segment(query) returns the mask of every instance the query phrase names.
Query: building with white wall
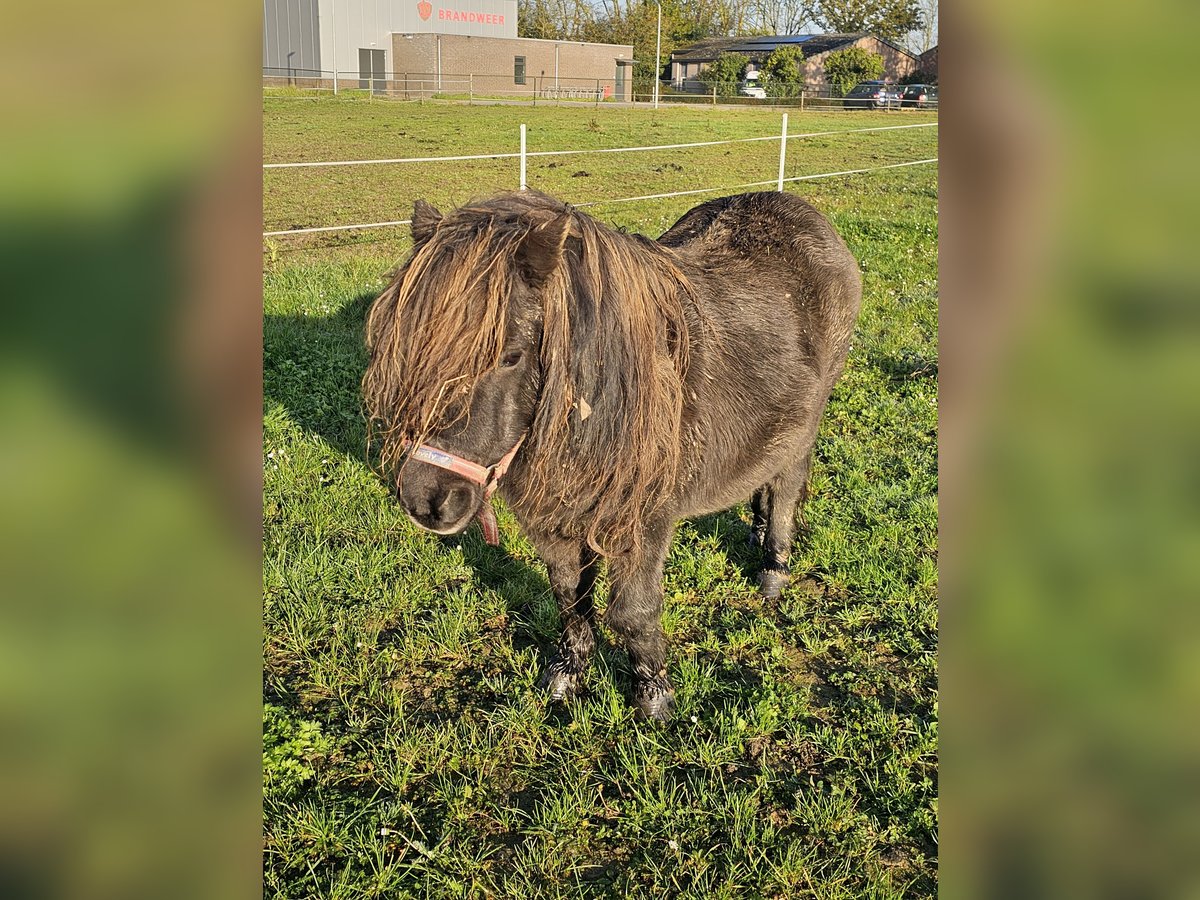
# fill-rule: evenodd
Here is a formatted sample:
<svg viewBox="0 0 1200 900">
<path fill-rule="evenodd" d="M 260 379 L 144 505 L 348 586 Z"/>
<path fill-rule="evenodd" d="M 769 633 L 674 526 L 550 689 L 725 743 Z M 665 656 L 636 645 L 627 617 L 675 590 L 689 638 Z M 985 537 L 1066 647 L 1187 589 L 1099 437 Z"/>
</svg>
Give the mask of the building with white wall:
<svg viewBox="0 0 1200 900">
<path fill-rule="evenodd" d="M 517 38 L 517 0 L 264 0 L 263 73 L 267 82 L 331 86 L 336 73 L 339 87 L 363 87 L 406 96 L 445 91 L 459 93 L 477 89 L 498 93 L 546 95 L 594 84 L 603 95 L 624 99 L 631 86 L 632 46 Z"/>
</svg>

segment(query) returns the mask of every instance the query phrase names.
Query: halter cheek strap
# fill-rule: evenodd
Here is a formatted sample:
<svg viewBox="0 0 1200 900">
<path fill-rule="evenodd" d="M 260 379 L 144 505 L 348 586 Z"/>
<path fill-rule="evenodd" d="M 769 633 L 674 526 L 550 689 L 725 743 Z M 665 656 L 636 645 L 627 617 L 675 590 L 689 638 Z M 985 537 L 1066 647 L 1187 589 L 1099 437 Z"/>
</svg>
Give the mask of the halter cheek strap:
<svg viewBox="0 0 1200 900">
<path fill-rule="evenodd" d="M 476 516 L 479 521 L 486 542 L 493 546 L 499 545 L 499 533 L 494 511 L 490 501 L 498 486 L 499 480 L 507 471 L 525 438 L 524 433 L 509 451 L 497 462 L 490 466 L 484 466 L 427 444 L 419 444 L 410 452 L 410 458 L 450 471 L 474 483 L 484 487 L 484 500 Z"/>
</svg>

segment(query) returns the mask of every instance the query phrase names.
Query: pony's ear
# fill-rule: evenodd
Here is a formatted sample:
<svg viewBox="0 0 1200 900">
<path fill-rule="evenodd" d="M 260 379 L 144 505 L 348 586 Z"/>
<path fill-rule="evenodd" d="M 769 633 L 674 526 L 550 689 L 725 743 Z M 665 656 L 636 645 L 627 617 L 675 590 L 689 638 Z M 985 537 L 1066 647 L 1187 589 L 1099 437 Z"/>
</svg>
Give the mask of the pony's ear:
<svg viewBox="0 0 1200 900">
<path fill-rule="evenodd" d="M 442 219 L 442 214 L 434 206 L 423 200 L 419 199 L 415 201 L 411 222 L 414 245 L 420 245 L 429 239 Z"/>
<path fill-rule="evenodd" d="M 516 259 L 520 272 L 531 287 L 539 287 L 552 275 L 561 261 L 564 247 L 570 228 L 570 213 L 564 212 L 555 217 L 533 227 L 522 240 L 517 250 Z"/>
</svg>

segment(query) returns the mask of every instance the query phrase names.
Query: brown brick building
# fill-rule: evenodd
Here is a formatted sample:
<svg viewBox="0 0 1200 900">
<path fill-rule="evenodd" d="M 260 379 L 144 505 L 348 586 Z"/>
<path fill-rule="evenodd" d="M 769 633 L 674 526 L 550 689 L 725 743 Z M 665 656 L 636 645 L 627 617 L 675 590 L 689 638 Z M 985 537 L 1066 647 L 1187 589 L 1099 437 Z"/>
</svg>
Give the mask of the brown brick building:
<svg viewBox="0 0 1200 900">
<path fill-rule="evenodd" d="M 925 77 L 931 81 L 936 82 L 938 79 L 938 46 L 936 45 L 918 56 L 918 71 Z"/>
<path fill-rule="evenodd" d="M 414 97 L 420 92 L 456 94 L 472 93 L 491 96 L 586 97 L 628 99 L 632 89 L 633 46 L 531 39 L 427 34 L 391 34 L 395 90 L 406 89 Z"/>
<path fill-rule="evenodd" d="M 670 55 L 670 78 L 677 90 L 704 91 L 705 87 L 697 76 L 723 52 L 739 53 L 749 57 L 752 69 L 760 68 L 776 47 L 795 46 L 804 53 L 804 61 L 801 67 L 801 77 L 805 84 L 816 88 L 828 84 L 824 74 L 824 60 L 830 53 L 856 46 L 883 57 L 885 80 L 896 81 L 915 71 L 918 66 L 917 58 L 897 45 L 864 32 L 847 34 L 801 35 L 780 35 L 706 40 L 690 47 L 675 51 Z"/>
</svg>

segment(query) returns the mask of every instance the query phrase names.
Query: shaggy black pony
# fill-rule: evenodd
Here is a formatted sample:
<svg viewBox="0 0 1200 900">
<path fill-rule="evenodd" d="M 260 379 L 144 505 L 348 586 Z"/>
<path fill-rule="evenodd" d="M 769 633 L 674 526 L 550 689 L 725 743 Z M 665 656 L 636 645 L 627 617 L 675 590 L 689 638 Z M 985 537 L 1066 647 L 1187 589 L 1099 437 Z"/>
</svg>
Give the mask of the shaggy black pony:
<svg viewBox="0 0 1200 900">
<path fill-rule="evenodd" d="M 761 192 L 716 199 L 692 209 L 657 241 L 616 231 L 545 195 L 525 191 L 476 202 L 444 215 L 420 200 L 413 211 L 414 252 L 370 309 L 366 332 L 371 359 L 362 385 L 373 436 L 404 508 L 419 526 L 443 534 L 457 533 L 478 516 L 489 539 L 495 538 L 489 496 L 497 487 L 545 561 L 563 619 L 563 636 L 541 682 L 556 700 L 575 696 L 594 647 L 592 594 L 601 557 L 609 562 L 612 589 L 605 620 L 625 641 L 635 675 L 635 706 L 649 718 L 667 719 L 674 704 L 661 622 L 663 565 L 676 521 L 725 509 L 752 495 L 754 539 L 764 548 L 761 591 L 776 597 L 786 583 L 796 514 L 803 500 L 818 423 L 844 363 L 862 296 L 857 263 L 826 218 L 792 194 Z"/>
</svg>

